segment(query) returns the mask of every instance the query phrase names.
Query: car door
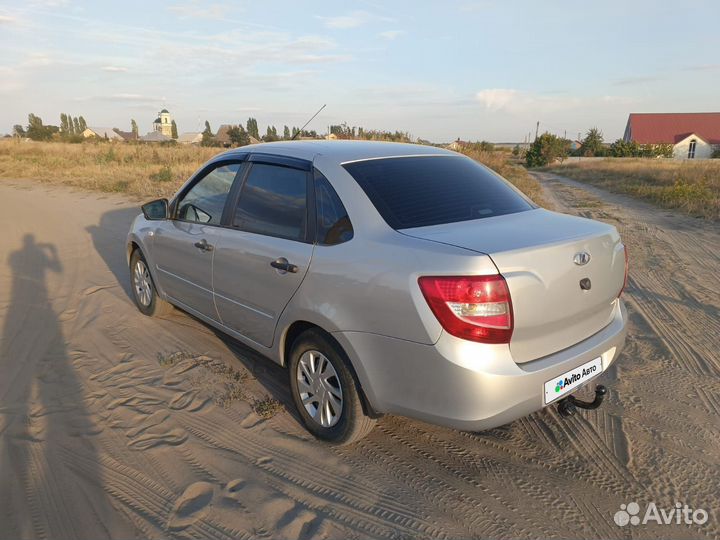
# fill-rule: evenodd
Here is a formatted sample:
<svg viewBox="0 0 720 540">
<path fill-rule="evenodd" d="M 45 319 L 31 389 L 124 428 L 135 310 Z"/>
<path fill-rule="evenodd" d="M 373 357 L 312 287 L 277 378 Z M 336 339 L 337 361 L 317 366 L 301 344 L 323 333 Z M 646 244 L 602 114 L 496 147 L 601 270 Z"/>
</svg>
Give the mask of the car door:
<svg viewBox="0 0 720 540">
<path fill-rule="evenodd" d="M 163 290 L 173 302 L 190 311 L 218 321 L 212 293 L 212 261 L 227 200 L 234 180 L 241 166 L 241 162 L 221 162 L 198 174 L 198 180 L 192 183 L 179 197 L 174 206 L 171 219 L 164 222 L 156 231 L 153 245 L 158 279 Z"/>
<path fill-rule="evenodd" d="M 313 252 L 314 216 L 314 209 L 308 207 L 313 188 L 310 179 L 310 162 L 250 155 L 252 163 L 247 171 L 230 217 L 229 227 L 220 231 L 215 253 L 213 274 L 215 301 L 222 324 L 253 341 L 267 347 L 272 345 L 275 328 L 280 315 L 301 283 L 308 269 Z"/>
</svg>

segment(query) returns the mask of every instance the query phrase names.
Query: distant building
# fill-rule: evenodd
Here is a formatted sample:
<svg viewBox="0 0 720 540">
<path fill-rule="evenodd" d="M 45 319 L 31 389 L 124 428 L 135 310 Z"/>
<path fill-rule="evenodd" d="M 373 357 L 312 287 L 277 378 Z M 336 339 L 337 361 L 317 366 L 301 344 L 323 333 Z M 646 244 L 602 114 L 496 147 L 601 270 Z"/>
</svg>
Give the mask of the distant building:
<svg viewBox="0 0 720 540">
<path fill-rule="evenodd" d="M 133 141 L 138 139 L 138 138 L 135 133 L 134 134 L 131 130 L 130 132 L 120 130 L 117 128 L 113 128 L 113 131 L 116 133 L 126 141 Z"/>
<path fill-rule="evenodd" d="M 629 115 L 624 136 L 625 142 L 635 142 L 639 144 L 673 144 L 673 155 L 675 159 L 703 159 L 710 158 L 715 150 L 720 148 L 720 112 L 713 113 L 633 113 Z"/>
<path fill-rule="evenodd" d="M 145 142 L 154 143 L 165 142 L 173 140 L 170 136 L 165 135 L 159 131 L 153 131 L 139 138 L 141 142 Z"/>
<path fill-rule="evenodd" d="M 229 124 L 224 124 L 219 127 L 214 139 L 224 147 L 228 148 L 232 145 L 232 141 L 230 140 L 229 131 L 234 126 Z"/>
<path fill-rule="evenodd" d="M 153 127 L 154 131 L 159 132 L 168 137 L 172 137 L 172 117 L 167 109 L 164 109 L 158 113 L 158 116 L 153 123 Z"/>
<path fill-rule="evenodd" d="M 201 144 L 203 135 L 201 132 L 187 132 L 182 134 L 178 137 L 177 142 L 181 144 Z"/>
<path fill-rule="evenodd" d="M 124 141 L 124 138 L 117 133 L 113 128 L 105 127 L 87 127 L 82 133 L 83 137 L 87 138 L 94 137 L 111 140 L 112 141 Z"/>
</svg>

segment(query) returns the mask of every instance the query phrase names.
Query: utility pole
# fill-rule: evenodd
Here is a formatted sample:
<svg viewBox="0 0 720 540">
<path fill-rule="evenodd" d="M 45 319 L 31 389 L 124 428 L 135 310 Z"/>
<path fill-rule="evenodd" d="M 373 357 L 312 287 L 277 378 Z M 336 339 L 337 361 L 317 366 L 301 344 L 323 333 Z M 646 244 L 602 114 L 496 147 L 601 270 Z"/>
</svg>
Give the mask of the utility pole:
<svg viewBox="0 0 720 540">
<path fill-rule="evenodd" d="M 537 140 L 538 136 L 539 128 L 539 121 L 537 121 L 536 126 L 535 140 Z"/>
</svg>

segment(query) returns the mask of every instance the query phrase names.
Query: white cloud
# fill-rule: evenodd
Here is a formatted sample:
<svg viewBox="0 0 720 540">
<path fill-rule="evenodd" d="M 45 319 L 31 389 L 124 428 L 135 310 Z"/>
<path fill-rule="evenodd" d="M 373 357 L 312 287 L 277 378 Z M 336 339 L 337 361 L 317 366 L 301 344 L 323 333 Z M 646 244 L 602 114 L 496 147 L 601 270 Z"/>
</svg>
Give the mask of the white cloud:
<svg viewBox="0 0 720 540">
<path fill-rule="evenodd" d="M 510 89 L 486 89 L 476 93 L 476 99 L 488 109 L 491 110 L 497 110 L 510 109 L 518 104 L 520 93 L 518 90 Z"/>
<path fill-rule="evenodd" d="M 534 113 L 558 113 L 585 107 L 592 108 L 600 102 L 616 105 L 622 103 L 625 98 L 618 96 L 609 96 L 599 97 L 593 96 L 579 97 L 562 93 L 534 93 L 522 91 L 515 89 L 485 89 L 475 94 L 475 99 L 489 111 L 496 112 L 500 111 L 520 115 Z"/>
<path fill-rule="evenodd" d="M 109 65 L 107 66 L 103 66 L 100 68 L 102 71 L 111 72 L 127 72 L 128 70 L 126 67 Z"/>
<path fill-rule="evenodd" d="M 379 35 L 382 39 L 389 40 L 394 40 L 400 37 L 406 33 L 405 31 L 401 30 L 388 30 L 390 31 L 385 31 L 380 33 Z"/>
<path fill-rule="evenodd" d="M 355 11 L 345 15 L 331 17 L 317 16 L 323 22 L 326 27 L 334 29 L 346 29 L 359 27 L 371 21 L 374 17 L 369 13 L 362 11 Z"/>
<path fill-rule="evenodd" d="M 0 25 L 7 24 L 12 24 L 18 21 L 16 18 L 8 15 L 4 15 L 0 14 Z"/>
<path fill-rule="evenodd" d="M 114 94 L 88 96 L 75 98 L 75 101 L 81 102 L 90 101 L 105 101 L 129 104 L 139 104 L 143 105 L 152 104 L 157 104 L 163 101 L 163 98 L 133 93 L 116 93 Z"/>
<path fill-rule="evenodd" d="M 195 0 L 190 2 L 174 5 L 166 8 L 177 16 L 182 19 L 212 19 L 216 20 L 225 18 L 230 8 L 230 5 L 216 4 L 206 4 Z"/>
</svg>

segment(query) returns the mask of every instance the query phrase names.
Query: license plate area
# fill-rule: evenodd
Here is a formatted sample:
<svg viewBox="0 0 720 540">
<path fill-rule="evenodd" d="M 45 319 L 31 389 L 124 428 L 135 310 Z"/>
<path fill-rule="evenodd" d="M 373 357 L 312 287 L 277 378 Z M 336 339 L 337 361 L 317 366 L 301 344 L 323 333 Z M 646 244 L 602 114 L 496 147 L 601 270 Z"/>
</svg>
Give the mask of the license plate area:
<svg viewBox="0 0 720 540">
<path fill-rule="evenodd" d="M 544 403 L 547 405 L 573 392 L 595 377 L 602 373 L 602 358 L 598 357 L 594 359 L 568 371 L 544 383 Z"/>
</svg>

